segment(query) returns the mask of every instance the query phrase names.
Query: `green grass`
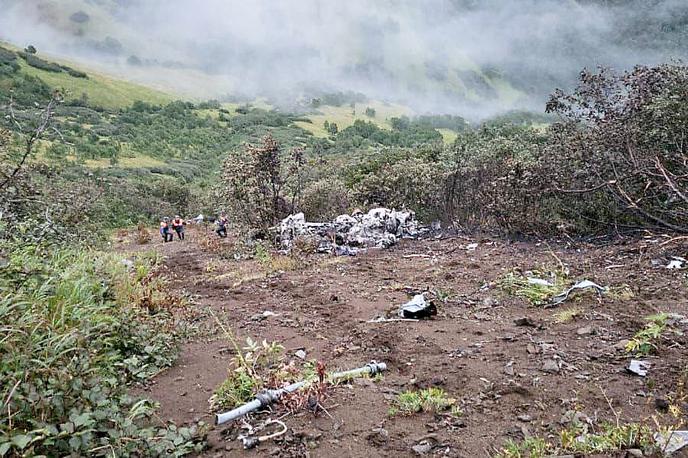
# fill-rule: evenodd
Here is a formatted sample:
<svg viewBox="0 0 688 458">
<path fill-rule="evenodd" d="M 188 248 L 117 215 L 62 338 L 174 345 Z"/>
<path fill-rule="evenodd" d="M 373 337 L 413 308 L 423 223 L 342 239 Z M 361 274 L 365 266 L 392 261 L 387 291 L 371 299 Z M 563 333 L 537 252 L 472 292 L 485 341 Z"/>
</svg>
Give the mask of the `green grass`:
<svg viewBox="0 0 688 458">
<path fill-rule="evenodd" d="M 560 431 L 560 442 L 558 446 L 538 437 L 531 437 L 519 442 L 509 440 L 495 456 L 501 458 L 541 458 L 547 456 L 570 454 L 580 455 L 607 454 L 614 456 L 618 452 L 632 448 L 651 449 L 656 445 L 650 428 L 637 423 L 621 424 L 619 425 L 603 424 L 596 433 L 584 431 L 579 425 Z"/>
<path fill-rule="evenodd" d="M 7 412 L 12 412 L 12 421 L 0 421 L 0 456 L 101 456 L 93 450 L 107 450 L 108 456 L 179 456 L 200 450 L 196 428 L 177 428 L 173 425 L 158 425 L 152 401 L 132 399 L 127 384 L 146 380 L 174 362 L 180 331 L 186 326 L 170 309 L 162 308 L 153 311 L 154 305 L 169 307 L 162 281 L 151 276 L 159 258 L 153 253 L 143 254 L 133 259 L 131 269 L 124 264 L 122 256 L 80 249 L 58 249 L 54 247 L 3 242 L 0 246 L 7 254 L 7 264 L 0 279 L 0 321 L 2 325 L 2 350 L 0 354 L 0 377 L 7 388 L 3 400 Z"/>
<path fill-rule="evenodd" d="M 328 135 L 323 126 L 325 121 L 337 124 L 340 131 L 345 128 L 350 126 L 357 120 L 372 121 L 381 128 L 391 130 L 389 119 L 393 117 L 409 116 L 414 114 L 409 108 L 399 105 L 385 103 L 377 101 L 369 101 L 355 105 L 355 115 L 352 109 L 349 105 L 343 105 L 338 107 L 330 106 L 322 106 L 317 109 L 318 112 L 307 116 L 313 123 L 301 121 L 294 123 L 298 126 L 310 132 L 317 137 L 326 138 Z M 365 109 L 368 107 L 375 109 L 376 113 L 376 117 L 369 117 L 365 115 Z"/>
<path fill-rule="evenodd" d="M 641 330 L 636 333 L 626 346 L 627 353 L 633 353 L 638 356 L 646 356 L 657 351 L 657 343 L 660 339 L 667 326 L 668 315 L 664 312 L 646 317 L 648 324 Z"/>
<path fill-rule="evenodd" d="M 453 143 L 456 139 L 458 137 L 458 133 L 450 129 L 446 129 L 443 128 L 439 129 L 435 129 L 437 130 L 441 133 L 445 144 L 453 144 Z"/>
<path fill-rule="evenodd" d="M 64 73 L 54 73 L 38 69 L 27 65 L 23 60 L 19 59 L 19 63 L 23 72 L 29 75 L 38 77 L 53 88 L 64 90 L 66 100 L 80 99 L 82 94 L 86 94 L 91 105 L 99 106 L 110 109 L 117 109 L 130 106 L 136 101 L 142 101 L 153 104 L 164 104 L 174 100 L 173 96 L 147 87 L 124 81 L 115 79 L 86 70 L 89 78 L 76 78 Z M 45 60 L 53 61 L 50 57 Z"/>
<path fill-rule="evenodd" d="M 548 302 L 551 298 L 560 293 L 566 288 L 567 277 L 563 272 L 556 270 L 549 273 L 544 271 L 534 271 L 523 274 L 515 270 L 506 274 L 498 280 L 498 287 L 502 290 L 508 293 L 525 299 L 533 305 L 542 305 Z M 530 282 L 529 278 L 535 278 L 544 279 L 551 283 L 547 284 L 548 285 Z"/>
<path fill-rule="evenodd" d="M 567 323 L 573 320 L 578 317 L 583 313 L 583 309 L 579 307 L 571 307 L 557 312 L 553 315 L 556 323 L 562 324 Z"/>
<path fill-rule="evenodd" d="M 132 169 L 143 168 L 162 167 L 166 164 L 164 161 L 144 155 L 139 155 L 134 157 L 124 157 L 119 159 L 116 165 L 117 168 Z M 112 167 L 109 158 L 100 158 L 102 159 L 93 160 L 89 159 L 84 161 L 84 166 L 95 169 Z"/>
<path fill-rule="evenodd" d="M 390 415 L 402 414 L 403 415 L 410 415 L 422 412 L 441 412 L 450 409 L 453 415 L 460 416 L 461 412 L 454 408 L 456 400 L 448 396 L 446 392 L 440 388 L 432 387 L 433 388 L 424 389 L 417 391 L 406 391 L 398 395 L 389 411 Z"/>
</svg>

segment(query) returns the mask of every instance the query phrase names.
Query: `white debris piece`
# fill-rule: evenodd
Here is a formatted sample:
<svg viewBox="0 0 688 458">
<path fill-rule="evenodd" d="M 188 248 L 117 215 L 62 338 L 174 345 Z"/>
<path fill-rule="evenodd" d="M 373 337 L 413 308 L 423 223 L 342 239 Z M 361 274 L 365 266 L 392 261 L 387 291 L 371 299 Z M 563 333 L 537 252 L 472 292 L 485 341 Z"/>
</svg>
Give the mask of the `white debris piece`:
<svg viewBox="0 0 688 458">
<path fill-rule="evenodd" d="M 688 431 L 676 430 L 668 433 L 660 432 L 655 433 L 654 438 L 659 447 L 664 452 L 664 456 L 673 454 L 688 445 Z"/>
<path fill-rule="evenodd" d="M 576 290 L 594 289 L 600 295 L 606 292 L 605 288 L 591 281 L 587 280 L 584 280 L 577 283 L 571 287 L 567 290 L 553 297 L 550 304 L 545 306 L 545 308 L 552 307 L 560 304 L 567 300 L 572 292 Z"/>
<path fill-rule="evenodd" d="M 683 269 L 685 264 L 687 262 L 685 258 L 680 257 L 672 256 L 672 258 L 666 267 L 668 269 Z"/>
<path fill-rule="evenodd" d="M 649 362 L 638 360 L 631 360 L 626 370 L 631 373 L 642 377 L 646 376 L 649 370 L 650 366 Z"/>
<path fill-rule="evenodd" d="M 414 211 L 397 211 L 384 208 L 376 208 L 370 210 L 367 214 L 357 213 L 350 215 L 339 215 L 333 222 L 321 223 L 311 223 L 306 221 L 303 213 L 297 213 L 286 218 L 279 224 L 279 235 L 282 248 L 289 250 L 295 237 L 302 236 L 318 237 L 318 251 L 350 255 L 355 255 L 357 250 L 350 249 L 354 247 L 363 248 L 375 247 L 380 248 L 387 248 L 395 244 L 402 238 L 414 238 L 428 230 L 419 228 Z M 341 247 L 349 247 L 343 251 Z"/>
<path fill-rule="evenodd" d="M 550 287 L 554 286 L 554 283 L 551 282 L 545 279 L 537 278 L 533 277 L 529 277 L 527 278 L 528 284 Z"/>
</svg>

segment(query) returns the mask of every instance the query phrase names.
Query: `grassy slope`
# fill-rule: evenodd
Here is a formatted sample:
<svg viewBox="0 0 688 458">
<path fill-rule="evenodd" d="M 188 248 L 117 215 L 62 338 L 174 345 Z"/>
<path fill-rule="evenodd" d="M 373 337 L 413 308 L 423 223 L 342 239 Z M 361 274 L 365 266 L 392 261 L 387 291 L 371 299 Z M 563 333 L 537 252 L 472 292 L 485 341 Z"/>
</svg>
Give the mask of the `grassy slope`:
<svg viewBox="0 0 688 458">
<path fill-rule="evenodd" d="M 318 107 L 318 114 L 313 114 L 306 116 L 313 122 L 296 122 L 297 125 L 311 132 L 315 136 L 324 138 L 328 136 L 323 126 L 326 120 L 331 123 L 336 123 L 340 131 L 341 130 L 353 124 L 355 120 L 372 121 L 380 127 L 386 129 L 391 129 L 389 122 L 389 118 L 405 115 L 409 116 L 414 113 L 408 108 L 400 105 L 388 104 L 377 101 L 371 101 L 360 104 L 356 104 L 354 115 L 352 108 L 347 105 L 338 107 L 326 106 Z M 365 115 L 365 110 L 368 106 L 376 110 L 376 116 L 372 118 Z"/>
<path fill-rule="evenodd" d="M 122 108 L 130 105 L 137 101 L 142 101 L 154 104 L 163 104 L 178 98 L 172 95 L 146 86 L 133 83 L 87 70 L 88 79 L 72 77 L 66 73 L 54 73 L 28 66 L 23 60 L 18 59 L 23 72 L 40 78 L 50 86 L 64 90 L 67 100 L 78 99 L 85 93 L 92 104 L 112 109 Z M 317 137 L 326 138 L 328 134 L 323 127 L 324 122 L 336 123 L 340 130 L 352 125 L 355 120 L 371 121 L 383 129 L 391 129 L 389 118 L 403 116 L 413 116 L 413 111 L 405 106 L 377 101 L 370 101 L 365 103 L 356 104 L 355 111 L 348 105 L 338 106 L 321 106 L 316 113 L 305 116 L 313 122 L 300 121 L 295 123 Z M 452 143 L 457 134 L 447 129 L 439 129 L 446 143 Z M 110 163 L 106 160 L 86 161 L 89 167 L 107 167 Z M 140 166 L 139 162 L 129 164 L 134 158 L 123 158 L 119 165 L 123 167 L 133 167 Z M 250 105 L 266 109 L 272 109 L 263 99 L 257 99 Z M 235 115 L 235 110 L 240 104 L 226 103 L 222 106 L 230 112 L 229 117 Z M 217 118 L 219 110 L 199 110 L 199 114 Z M 67 62 L 47 56 L 42 56 L 47 60 L 69 65 L 74 68 L 80 68 L 71 62 Z M 366 116 L 364 111 L 369 107 L 376 110 L 375 118 Z M 141 158 L 146 165 L 151 166 L 151 162 L 158 162 L 149 158 Z M 16 48 L 3 43 L 7 47 Z"/>
<path fill-rule="evenodd" d="M 19 59 L 22 71 L 30 75 L 38 77 L 51 87 L 63 89 L 68 100 L 78 99 L 85 93 L 92 104 L 112 109 L 116 109 L 129 106 L 138 100 L 156 104 L 162 104 L 172 101 L 175 97 L 165 93 L 143 86 L 111 78 L 107 76 L 87 71 L 88 78 L 76 78 L 64 73 L 54 73 L 28 66 L 23 60 Z M 48 57 L 47 60 L 54 61 Z"/>
</svg>

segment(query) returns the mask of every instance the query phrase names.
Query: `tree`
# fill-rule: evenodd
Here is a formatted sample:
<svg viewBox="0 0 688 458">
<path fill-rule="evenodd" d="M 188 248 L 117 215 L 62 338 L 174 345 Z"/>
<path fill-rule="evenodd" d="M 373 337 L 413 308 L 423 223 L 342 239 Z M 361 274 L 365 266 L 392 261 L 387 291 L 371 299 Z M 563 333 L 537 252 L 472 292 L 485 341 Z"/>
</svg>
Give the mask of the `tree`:
<svg viewBox="0 0 688 458">
<path fill-rule="evenodd" d="M 606 211 L 626 217 L 625 223 L 647 226 L 657 226 L 688 233 L 688 106 L 688 67 L 681 65 L 662 65 L 655 67 L 639 67 L 623 74 L 616 74 L 604 68 L 597 73 L 582 71 L 578 88 L 569 94 L 559 90 L 554 93 L 547 105 L 547 112 L 559 115 L 562 120 L 552 129 L 556 140 L 550 157 L 554 183 L 560 193 L 589 195 L 585 201 L 578 200 L 584 205 L 590 205 L 591 196 L 605 197 L 608 203 Z"/>
<path fill-rule="evenodd" d="M 376 111 L 374 108 L 368 107 L 367 107 L 365 111 L 365 115 L 368 117 L 374 118 L 376 115 Z"/>
<path fill-rule="evenodd" d="M 298 207 L 303 186 L 303 177 L 301 171 L 304 164 L 303 151 L 297 148 L 291 150 L 289 154 L 284 153 L 281 147 L 270 133 L 263 138 L 260 146 L 246 145 L 243 151 L 231 153 L 224 163 L 223 172 L 224 195 L 234 217 L 249 227 L 264 230 L 276 224 Z"/>
</svg>

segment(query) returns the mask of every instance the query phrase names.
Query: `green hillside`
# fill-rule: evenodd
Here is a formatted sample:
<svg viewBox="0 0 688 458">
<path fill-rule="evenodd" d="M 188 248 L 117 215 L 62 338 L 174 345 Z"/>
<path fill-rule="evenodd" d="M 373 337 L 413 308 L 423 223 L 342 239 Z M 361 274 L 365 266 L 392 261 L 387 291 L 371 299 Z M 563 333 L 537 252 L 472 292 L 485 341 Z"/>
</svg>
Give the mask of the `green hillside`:
<svg viewBox="0 0 688 458">
<path fill-rule="evenodd" d="M 117 109 L 130 106 L 137 101 L 141 101 L 152 104 L 165 104 L 175 99 L 172 95 L 148 87 L 105 75 L 88 69 L 80 68 L 79 73 L 83 72 L 87 77 L 76 77 L 65 71 L 56 72 L 29 65 L 25 59 L 19 58 L 15 60 L 23 74 L 38 78 L 51 87 L 61 90 L 67 102 L 84 99 L 84 94 L 91 105 L 111 109 Z M 72 68 L 75 64 L 51 56 L 45 57 L 39 54 L 38 59 Z M 20 49 L 1 41 L 0 46 L 7 51 L 20 52 Z"/>
<path fill-rule="evenodd" d="M 63 89 L 67 102 L 83 98 L 84 93 L 93 105 L 110 109 L 117 109 L 127 107 L 138 101 L 154 104 L 163 104 L 171 101 L 175 98 L 168 94 L 140 85 L 112 78 L 88 71 L 88 78 L 75 78 L 66 73 L 54 73 L 32 67 L 21 61 L 22 70 L 28 75 L 38 77 L 51 87 Z"/>
</svg>

